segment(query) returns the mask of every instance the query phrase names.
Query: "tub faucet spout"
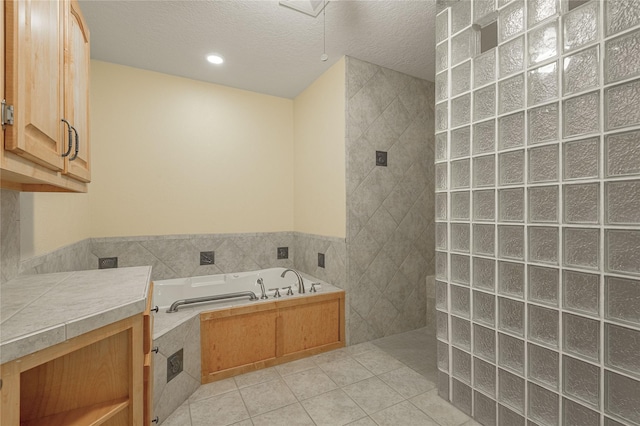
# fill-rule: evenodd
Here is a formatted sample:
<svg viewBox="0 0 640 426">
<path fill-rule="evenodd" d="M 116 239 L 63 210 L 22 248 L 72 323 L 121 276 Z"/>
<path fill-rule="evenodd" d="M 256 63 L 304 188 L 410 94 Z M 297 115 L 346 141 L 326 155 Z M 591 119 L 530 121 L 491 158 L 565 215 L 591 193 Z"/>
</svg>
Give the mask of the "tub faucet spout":
<svg viewBox="0 0 640 426">
<path fill-rule="evenodd" d="M 287 269 L 280 275 L 283 279 L 285 275 L 287 272 L 292 272 L 296 275 L 298 282 L 298 293 L 301 294 L 305 293 L 305 289 L 303 279 L 301 275 L 296 270 L 292 269 Z"/>
<path fill-rule="evenodd" d="M 262 294 L 260 298 L 261 299 L 268 299 L 268 297 L 266 294 L 265 288 L 264 285 L 262 277 L 257 279 L 257 284 L 260 285 Z"/>
</svg>

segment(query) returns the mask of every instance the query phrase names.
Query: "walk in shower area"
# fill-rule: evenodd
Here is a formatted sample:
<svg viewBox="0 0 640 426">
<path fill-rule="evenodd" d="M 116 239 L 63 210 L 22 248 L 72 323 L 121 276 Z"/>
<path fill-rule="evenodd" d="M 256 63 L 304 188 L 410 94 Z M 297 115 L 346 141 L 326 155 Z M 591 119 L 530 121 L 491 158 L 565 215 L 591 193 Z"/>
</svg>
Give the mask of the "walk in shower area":
<svg viewBox="0 0 640 426">
<path fill-rule="evenodd" d="M 438 393 L 483 425 L 605 425 L 640 425 L 640 3 L 636 0 L 577 1 L 561 0 L 463 0 L 446 4 L 437 15 L 436 42 L 436 289 Z"/>
</svg>

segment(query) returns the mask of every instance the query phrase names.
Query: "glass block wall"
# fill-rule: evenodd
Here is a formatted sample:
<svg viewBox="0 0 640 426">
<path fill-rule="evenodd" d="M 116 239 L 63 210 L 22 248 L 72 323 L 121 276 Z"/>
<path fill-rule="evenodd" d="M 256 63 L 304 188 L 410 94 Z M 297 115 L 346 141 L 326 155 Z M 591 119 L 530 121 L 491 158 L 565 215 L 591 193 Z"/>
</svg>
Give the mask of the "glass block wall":
<svg viewBox="0 0 640 426">
<path fill-rule="evenodd" d="M 555 0 L 459 0 L 438 13 L 436 24 L 436 282 L 439 394 L 484 425 L 640 425 L 640 0 L 581 1 Z M 489 37 L 492 21 L 497 21 L 496 46 L 487 50 L 479 38 Z"/>
</svg>

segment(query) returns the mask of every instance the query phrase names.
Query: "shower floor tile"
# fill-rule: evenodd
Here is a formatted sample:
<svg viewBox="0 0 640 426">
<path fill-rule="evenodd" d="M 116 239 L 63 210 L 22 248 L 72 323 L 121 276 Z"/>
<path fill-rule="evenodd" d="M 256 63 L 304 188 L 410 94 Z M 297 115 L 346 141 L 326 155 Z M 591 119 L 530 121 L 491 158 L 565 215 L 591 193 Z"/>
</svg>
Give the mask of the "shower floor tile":
<svg viewBox="0 0 640 426">
<path fill-rule="evenodd" d="M 297 361 L 201 386 L 190 399 L 175 410 L 162 424 L 166 426 L 196 426 L 205 421 L 228 425 L 254 426 L 301 425 L 358 425 L 473 426 L 479 424 L 438 396 L 436 386 L 436 339 L 425 329 L 420 329 L 356 345 Z M 223 401 L 236 408 L 232 413 L 225 413 Z M 261 397 L 255 392 L 268 394 Z"/>
</svg>

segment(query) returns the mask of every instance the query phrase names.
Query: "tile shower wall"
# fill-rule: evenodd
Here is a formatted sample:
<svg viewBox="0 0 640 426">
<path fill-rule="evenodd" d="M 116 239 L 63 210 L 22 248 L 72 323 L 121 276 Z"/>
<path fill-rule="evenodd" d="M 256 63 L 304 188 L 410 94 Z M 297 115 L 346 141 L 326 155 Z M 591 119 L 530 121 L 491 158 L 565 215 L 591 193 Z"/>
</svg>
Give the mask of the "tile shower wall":
<svg viewBox="0 0 640 426">
<path fill-rule="evenodd" d="M 346 68 L 347 94 L 346 182 L 347 204 L 347 270 L 349 317 L 349 343 L 353 344 L 425 326 L 427 315 L 427 300 L 426 277 L 434 274 L 433 167 L 433 83 L 418 79 L 347 56 Z M 387 152 L 388 167 L 376 166 L 376 151 Z"/>
<path fill-rule="evenodd" d="M 581 4 L 564 0 L 477 0 L 452 3 L 437 16 L 436 137 L 436 282 L 439 394 L 485 425 L 640 425 L 640 110 L 640 6 L 637 0 L 588 1 Z M 479 27 L 497 19 L 498 46 L 480 54 L 476 48 Z"/>
</svg>

